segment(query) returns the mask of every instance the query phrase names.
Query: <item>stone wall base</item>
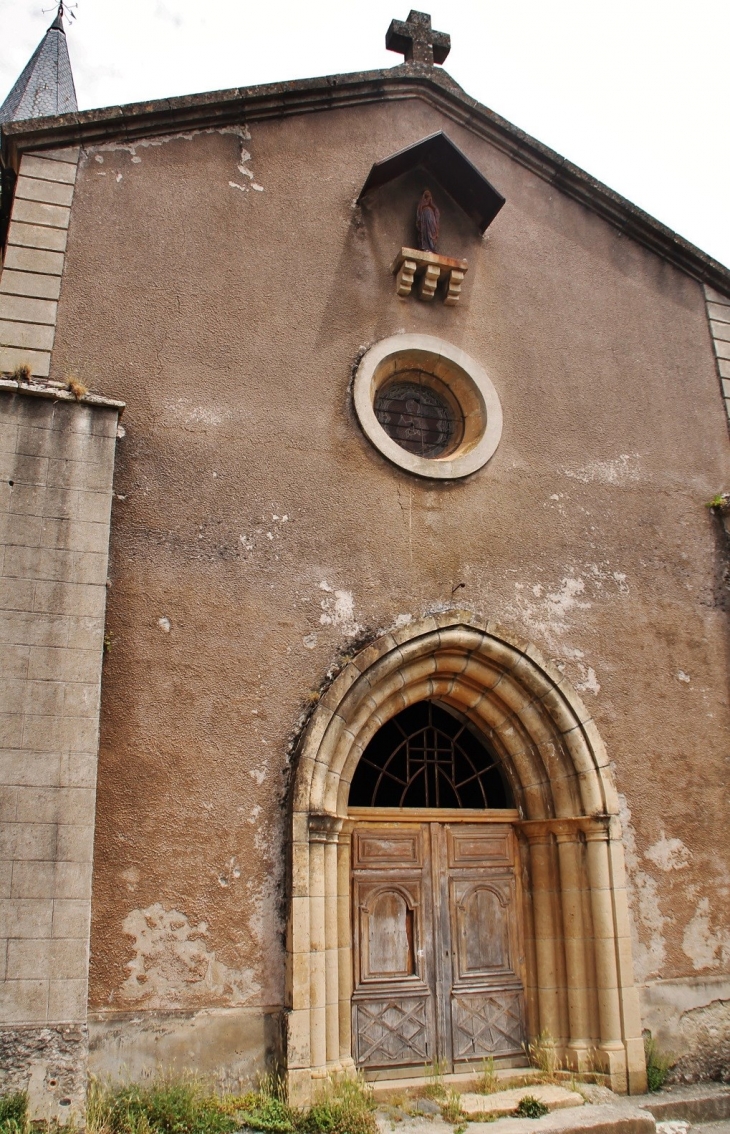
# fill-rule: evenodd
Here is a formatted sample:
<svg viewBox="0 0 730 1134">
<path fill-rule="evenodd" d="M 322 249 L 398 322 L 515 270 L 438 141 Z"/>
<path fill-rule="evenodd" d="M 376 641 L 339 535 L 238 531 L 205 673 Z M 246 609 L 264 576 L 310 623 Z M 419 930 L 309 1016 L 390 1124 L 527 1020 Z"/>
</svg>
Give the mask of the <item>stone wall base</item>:
<svg viewBox="0 0 730 1134">
<path fill-rule="evenodd" d="M 158 1075 L 191 1073 L 212 1080 L 219 1088 L 234 1091 L 255 1087 L 261 1074 L 277 1070 L 282 1061 L 282 1008 L 250 1008 L 211 1009 L 194 1012 L 149 1011 L 133 1013 L 89 1013 L 89 1072 L 112 1081 L 137 1081 Z"/>
<path fill-rule="evenodd" d="M 61 1125 L 69 1124 L 82 1125 L 84 1121 L 87 1071 L 88 1038 L 86 1025 L 70 1024 L 42 1026 L 0 1026 L 0 1095 L 27 1090 L 31 1120 L 54 1121 Z"/>
<path fill-rule="evenodd" d="M 671 1077 L 678 1081 L 716 1080 L 730 1081 L 730 976 L 690 977 L 671 980 L 658 980 L 639 987 L 644 1027 L 650 1030 L 660 1049 L 672 1055 L 676 1061 Z"/>
</svg>

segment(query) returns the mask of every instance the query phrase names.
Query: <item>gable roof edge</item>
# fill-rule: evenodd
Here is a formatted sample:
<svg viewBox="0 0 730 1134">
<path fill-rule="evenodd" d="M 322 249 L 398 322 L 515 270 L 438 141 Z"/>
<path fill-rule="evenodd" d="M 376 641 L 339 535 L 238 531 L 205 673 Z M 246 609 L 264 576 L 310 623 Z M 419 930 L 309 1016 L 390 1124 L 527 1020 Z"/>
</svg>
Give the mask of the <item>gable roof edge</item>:
<svg viewBox="0 0 730 1134">
<path fill-rule="evenodd" d="M 118 106 L 54 117 L 1 124 L 3 164 L 17 169 L 22 153 L 31 150 L 100 144 L 116 139 L 128 143 L 164 134 L 181 133 L 383 101 L 420 97 L 458 124 L 484 139 L 538 176 L 588 208 L 619 230 L 701 283 L 707 283 L 730 297 L 730 269 L 557 153 L 466 94 L 444 70 L 415 64 L 404 64 L 382 70 L 294 81 Z"/>
</svg>

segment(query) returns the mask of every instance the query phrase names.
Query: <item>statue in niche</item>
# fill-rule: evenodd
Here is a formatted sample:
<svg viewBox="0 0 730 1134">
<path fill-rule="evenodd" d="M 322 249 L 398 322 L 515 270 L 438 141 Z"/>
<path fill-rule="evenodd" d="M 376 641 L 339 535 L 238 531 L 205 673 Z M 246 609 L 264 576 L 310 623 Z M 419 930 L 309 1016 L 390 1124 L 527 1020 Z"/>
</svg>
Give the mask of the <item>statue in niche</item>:
<svg viewBox="0 0 730 1134">
<path fill-rule="evenodd" d="M 425 189 L 417 207 L 416 222 L 419 241 L 419 249 L 425 251 L 436 252 L 439 235 L 439 225 L 440 213 L 433 199 L 429 189 Z"/>
</svg>

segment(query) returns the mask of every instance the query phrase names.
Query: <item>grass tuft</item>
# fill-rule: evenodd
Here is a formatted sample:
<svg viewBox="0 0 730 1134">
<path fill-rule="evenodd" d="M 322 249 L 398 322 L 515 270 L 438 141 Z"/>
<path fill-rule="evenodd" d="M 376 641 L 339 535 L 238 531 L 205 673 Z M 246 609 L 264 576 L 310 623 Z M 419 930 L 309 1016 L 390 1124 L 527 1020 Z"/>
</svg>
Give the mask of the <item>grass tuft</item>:
<svg viewBox="0 0 730 1134">
<path fill-rule="evenodd" d="M 20 364 L 15 368 L 11 374 L 11 379 L 20 383 L 29 383 L 31 379 L 31 367 L 27 364 Z"/>
<path fill-rule="evenodd" d="M 27 1095 L 23 1092 L 18 1092 L 0 1097 L 0 1134 L 24 1134 L 28 1127 L 27 1118 Z"/>
<path fill-rule="evenodd" d="M 664 1084 L 674 1060 L 671 1055 L 660 1050 L 650 1032 L 646 1032 L 644 1038 L 644 1043 L 647 1078 L 647 1085 L 649 1092 L 658 1092 Z"/>
<path fill-rule="evenodd" d="M 431 1065 L 428 1076 L 428 1081 L 420 1092 L 421 1097 L 427 1098 L 438 1101 L 446 1098 L 446 1090 L 444 1086 L 443 1079 L 445 1065 L 435 1059 Z"/>
<path fill-rule="evenodd" d="M 88 389 L 76 376 L 72 375 L 67 378 L 67 387 L 77 400 L 84 396 L 88 393 Z"/>
<path fill-rule="evenodd" d="M 549 1080 L 553 1080 L 559 1068 L 559 1059 L 555 1040 L 548 1030 L 543 1030 L 538 1037 L 527 1045 L 527 1052 L 531 1065 L 538 1068 Z"/>
<path fill-rule="evenodd" d="M 105 1087 L 95 1080 L 90 1085 L 87 1106 L 87 1128 L 90 1134 L 230 1134 L 241 1126 L 235 1117 L 228 1098 L 215 1095 L 205 1083 L 193 1077 L 157 1079 L 149 1084 L 133 1083 L 111 1088 Z"/>
<path fill-rule="evenodd" d="M 459 1124 L 464 1118 L 464 1114 L 461 1104 L 461 1097 L 458 1091 L 450 1089 L 445 1092 L 445 1098 L 441 1108 L 444 1121 L 454 1124 Z"/>
<path fill-rule="evenodd" d="M 359 1080 L 343 1080 L 327 1086 L 309 1109 L 289 1107 L 283 1083 L 275 1075 L 261 1078 L 258 1089 L 244 1094 L 216 1094 L 208 1084 L 193 1077 L 161 1079 L 145 1084 L 106 1085 L 92 1079 L 89 1089 L 87 1105 L 87 1134 L 232 1134 L 243 1127 L 268 1134 L 378 1134 L 373 1114 L 374 1104 L 372 1092 Z M 6 1134 L 21 1134 L 12 1129 Z"/>
<path fill-rule="evenodd" d="M 300 1111 L 295 1116 L 295 1129 L 302 1134 L 376 1134 L 377 1130 L 374 1115 L 375 1103 L 372 1091 L 359 1079 L 341 1079 L 330 1085 L 323 1091 L 308 1111 Z"/>
<path fill-rule="evenodd" d="M 500 1088 L 500 1084 L 495 1069 L 494 1059 L 490 1057 L 483 1061 L 477 1091 L 482 1094 L 487 1095 L 497 1092 Z"/>
<path fill-rule="evenodd" d="M 549 1108 L 534 1096 L 526 1095 L 521 1098 L 519 1103 L 514 1112 L 514 1117 L 523 1117 L 533 1119 L 537 1119 L 548 1114 Z"/>
</svg>

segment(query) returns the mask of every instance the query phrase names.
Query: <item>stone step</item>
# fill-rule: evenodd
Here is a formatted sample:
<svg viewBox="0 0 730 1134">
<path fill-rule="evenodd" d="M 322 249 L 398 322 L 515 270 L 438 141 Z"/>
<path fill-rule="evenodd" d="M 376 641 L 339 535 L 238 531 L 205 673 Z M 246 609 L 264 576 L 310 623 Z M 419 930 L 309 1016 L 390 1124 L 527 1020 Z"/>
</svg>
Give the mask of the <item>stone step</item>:
<svg viewBox="0 0 730 1134">
<path fill-rule="evenodd" d="M 411 1077 L 385 1078 L 371 1078 L 367 1075 L 368 1085 L 379 1099 L 391 1092 L 400 1095 L 421 1091 L 426 1084 L 434 1082 L 434 1076 L 422 1072 Z M 474 1091 L 482 1075 L 478 1066 L 469 1071 L 445 1074 L 438 1076 L 438 1082 L 448 1089 Z M 509 1082 L 515 1080 L 527 1083 L 532 1079 L 538 1078 L 543 1074 L 539 1069 L 525 1065 L 521 1066 L 496 1068 L 493 1073 L 495 1078 L 501 1082 Z"/>
<path fill-rule="evenodd" d="M 486 1123 L 469 1121 L 468 1134 L 655 1134 L 656 1128 L 654 1117 L 649 1111 L 627 1104 L 617 1105 L 590 1105 L 554 1111 L 540 1119 L 502 1118 Z"/>
<path fill-rule="evenodd" d="M 730 1086 L 723 1084 L 703 1084 L 687 1087 L 672 1087 L 656 1095 L 643 1096 L 635 1100 L 640 1108 L 648 1110 L 658 1122 L 681 1120 L 694 1124 L 711 1123 L 730 1118 Z"/>
<path fill-rule="evenodd" d="M 490 1094 L 464 1093 L 461 1097 L 461 1108 L 469 1116 L 483 1115 L 496 1116 L 504 1116 L 512 1114 L 525 1096 L 533 1097 L 548 1107 L 549 1111 L 584 1106 L 586 1102 L 581 1095 L 564 1087 L 550 1084 L 536 1084 L 494 1092 Z"/>
</svg>

